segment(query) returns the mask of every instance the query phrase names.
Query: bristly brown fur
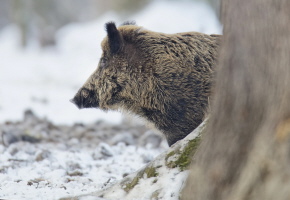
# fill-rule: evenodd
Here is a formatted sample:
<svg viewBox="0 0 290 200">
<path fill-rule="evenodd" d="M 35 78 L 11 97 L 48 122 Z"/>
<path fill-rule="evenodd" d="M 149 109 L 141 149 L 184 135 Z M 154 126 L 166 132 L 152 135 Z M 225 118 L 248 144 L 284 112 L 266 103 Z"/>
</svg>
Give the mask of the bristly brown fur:
<svg viewBox="0 0 290 200">
<path fill-rule="evenodd" d="M 157 129 L 161 130 L 165 135 L 170 146 L 171 145 L 183 138 L 198 126 L 203 120 L 208 104 L 208 100 L 211 93 L 212 82 L 220 39 L 218 35 L 210 35 L 194 32 L 171 34 L 159 33 L 143 29 L 142 27 L 134 25 L 127 25 L 118 27 L 117 31 L 108 32 L 108 36 L 103 40 L 102 45 L 103 53 L 98 68 L 91 76 L 88 80 L 75 96 L 76 103 L 80 108 L 85 107 L 97 107 L 104 110 L 125 110 L 138 115 L 153 123 Z M 123 43 L 121 50 L 116 51 L 114 41 L 120 36 Z M 84 94 L 90 94 L 84 98 Z"/>
</svg>

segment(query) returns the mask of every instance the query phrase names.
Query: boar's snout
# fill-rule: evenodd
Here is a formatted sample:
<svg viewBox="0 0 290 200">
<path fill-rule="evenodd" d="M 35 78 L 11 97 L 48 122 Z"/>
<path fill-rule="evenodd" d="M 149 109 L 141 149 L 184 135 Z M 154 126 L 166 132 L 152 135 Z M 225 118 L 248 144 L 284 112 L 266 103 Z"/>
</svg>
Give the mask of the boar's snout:
<svg viewBox="0 0 290 200">
<path fill-rule="evenodd" d="M 82 109 L 83 108 L 81 104 L 78 104 L 76 100 L 75 99 L 75 98 L 71 99 L 69 101 L 74 104 L 79 108 L 77 109 Z"/>
<path fill-rule="evenodd" d="M 83 88 L 78 91 L 78 92 L 74 97 L 74 98 L 69 101 L 76 105 L 79 109 L 86 108 L 97 108 L 99 107 L 99 103 L 94 91 L 92 90 L 90 90 Z"/>
</svg>

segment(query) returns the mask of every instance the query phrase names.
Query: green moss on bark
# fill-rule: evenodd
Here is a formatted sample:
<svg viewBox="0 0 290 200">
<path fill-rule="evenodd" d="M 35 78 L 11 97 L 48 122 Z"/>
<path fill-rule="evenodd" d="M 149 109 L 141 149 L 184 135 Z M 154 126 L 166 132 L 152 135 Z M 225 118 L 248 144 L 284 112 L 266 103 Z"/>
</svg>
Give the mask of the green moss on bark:
<svg viewBox="0 0 290 200">
<path fill-rule="evenodd" d="M 191 162 L 192 157 L 193 155 L 196 151 L 199 145 L 201 140 L 201 136 L 199 135 L 194 139 L 189 141 L 187 145 L 181 150 L 173 151 L 169 153 L 168 154 L 165 159 L 166 165 L 167 167 L 172 168 L 179 167 L 181 170 L 182 171 L 188 168 L 188 167 Z"/>
<path fill-rule="evenodd" d="M 146 167 L 144 170 L 140 171 L 132 181 L 125 183 L 125 185 L 124 189 L 127 193 L 128 192 L 132 189 L 138 184 L 140 179 L 144 177 L 149 178 L 153 177 L 157 177 L 158 175 L 157 171 L 156 173 L 156 168 L 154 167 L 148 166 L 150 167 Z"/>
</svg>

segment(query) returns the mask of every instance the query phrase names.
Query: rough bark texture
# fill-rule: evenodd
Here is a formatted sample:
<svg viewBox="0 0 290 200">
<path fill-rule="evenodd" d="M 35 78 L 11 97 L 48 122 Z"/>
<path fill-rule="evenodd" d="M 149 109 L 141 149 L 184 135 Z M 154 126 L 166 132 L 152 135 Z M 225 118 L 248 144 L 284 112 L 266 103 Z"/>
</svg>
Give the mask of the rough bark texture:
<svg viewBox="0 0 290 200">
<path fill-rule="evenodd" d="M 222 18 L 224 26 L 224 37 L 217 74 L 216 86 L 214 91 L 215 95 L 212 106 L 212 114 L 206 134 L 196 155 L 187 184 L 182 195 L 182 199 L 206 200 L 259 199 L 290 199 L 290 104 L 290 0 L 223 0 L 222 5 Z"/>
</svg>

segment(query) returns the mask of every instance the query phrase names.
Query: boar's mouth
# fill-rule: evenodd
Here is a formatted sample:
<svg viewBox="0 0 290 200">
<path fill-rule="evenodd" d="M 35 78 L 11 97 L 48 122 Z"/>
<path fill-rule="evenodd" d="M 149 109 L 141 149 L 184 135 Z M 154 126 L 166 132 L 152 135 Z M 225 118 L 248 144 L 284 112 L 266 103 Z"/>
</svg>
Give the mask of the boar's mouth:
<svg viewBox="0 0 290 200">
<path fill-rule="evenodd" d="M 97 108 L 99 107 L 99 103 L 95 95 L 95 92 L 94 92 L 90 90 L 85 89 L 81 89 L 75 96 L 74 98 L 69 101 L 76 105 L 79 109 L 88 108 Z M 84 95 L 85 94 L 87 95 Z"/>
</svg>

